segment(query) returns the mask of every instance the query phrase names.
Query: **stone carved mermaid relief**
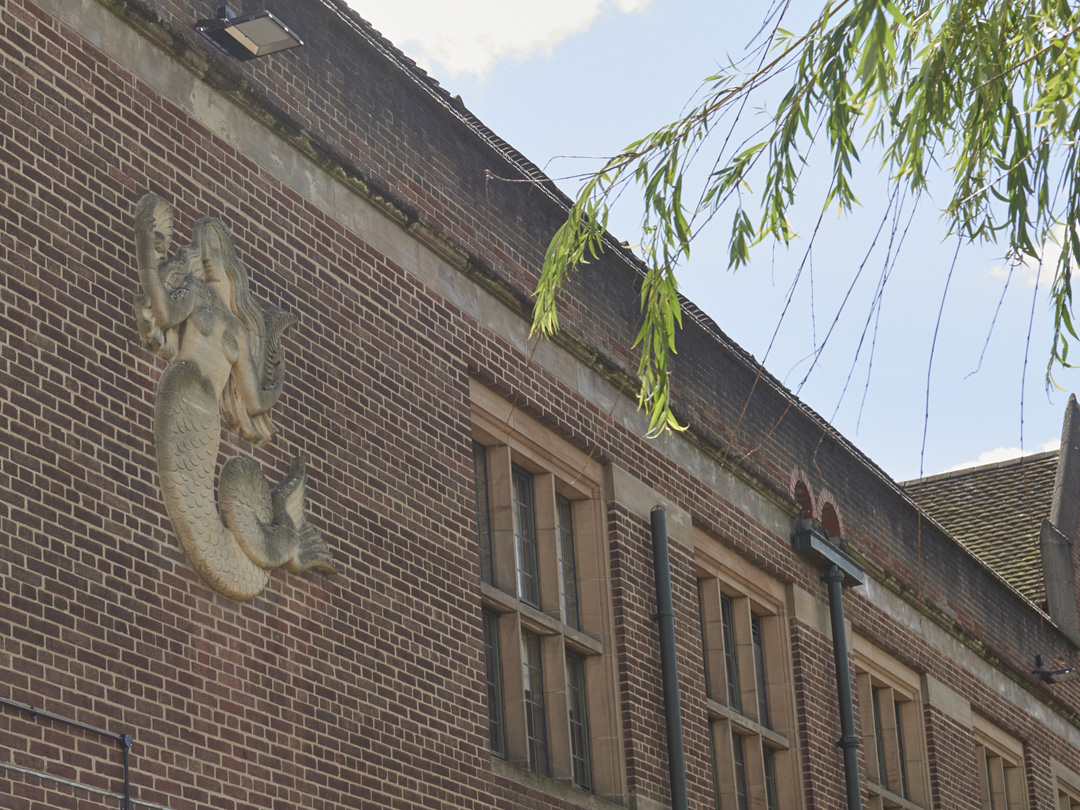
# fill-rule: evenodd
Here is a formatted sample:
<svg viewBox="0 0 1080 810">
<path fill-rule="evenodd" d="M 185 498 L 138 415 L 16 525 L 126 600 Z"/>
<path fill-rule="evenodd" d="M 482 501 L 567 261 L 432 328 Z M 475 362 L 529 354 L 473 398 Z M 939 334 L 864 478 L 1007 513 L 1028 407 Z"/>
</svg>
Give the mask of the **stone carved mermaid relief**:
<svg viewBox="0 0 1080 810">
<path fill-rule="evenodd" d="M 135 222 L 137 261 L 144 293 L 135 302 L 136 317 L 144 346 L 168 363 L 159 380 L 155 408 L 155 442 L 160 482 L 167 513 L 193 567 L 213 589 L 234 600 L 248 600 L 263 591 L 272 570 L 283 566 L 291 572 L 337 573 L 327 544 L 306 519 L 306 475 L 303 458 L 295 458 L 285 479 L 272 489 L 254 461 L 237 455 L 223 464 L 215 504 L 214 477 L 221 436 L 221 414 L 231 430 L 252 443 L 265 444 L 277 433 L 267 414 L 282 392 L 284 369 L 280 340 L 282 334 L 297 318 L 276 308 L 264 314 L 249 292 L 246 270 L 235 255 L 230 232 L 219 220 L 203 219 L 194 225 L 191 244 L 170 255 L 174 213 L 172 207 L 156 195 L 147 195 L 136 205 Z"/>
</svg>

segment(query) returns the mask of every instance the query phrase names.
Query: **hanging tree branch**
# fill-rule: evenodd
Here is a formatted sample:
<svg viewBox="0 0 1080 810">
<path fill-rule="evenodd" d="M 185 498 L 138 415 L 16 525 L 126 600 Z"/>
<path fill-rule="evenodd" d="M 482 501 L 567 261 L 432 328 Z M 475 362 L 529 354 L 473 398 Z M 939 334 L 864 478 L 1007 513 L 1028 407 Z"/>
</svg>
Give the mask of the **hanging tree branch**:
<svg viewBox="0 0 1080 810">
<path fill-rule="evenodd" d="M 857 204 L 851 181 L 860 160 L 855 136 L 883 151 L 882 182 L 898 183 L 916 194 L 926 188 L 930 167 L 942 167 L 953 184 L 943 215 L 950 232 L 966 242 L 1000 242 L 1011 260 L 1038 262 L 1043 245 L 1055 238 L 1062 247 L 1049 297 L 1055 329 L 1045 378 L 1050 386 L 1055 365 L 1067 366 L 1070 341 L 1078 338 L 1072 319 L 1071 270 L 1080 260 L 1080 10 L 1065 0 L 828 0 L 819 17 L 797 38 L 776 25 L 764 34 L 768 57 L 749 72 L 736 63 L 706 81 L 704 97 L 678 120 L 630 144 L 585 181 L 565 221 L 549 245 L 536 295 L 533 330 L 548 336 L 558 329 L 557 296 L 569 273 L 602 252 L 609 207 L 628 183 L 638 187 L 644 204 L 641 247 L 646 267 L 640 290 L 642 321 L 635 345 L 639 348 L 640 405 L 648 411 L 651 434 L 680 427 L 671 410 L 669 361 L 681 323 L 676 271 L 702 228 L 719 212 L 731 215 L 728 267 L 733 270 L 749 264 L 752 248 L 764 241 L 786 245 L 796 238 L 787 218 L 797 199 L 800 168 L 816 139 L 825 143 L 832 157 L 832 173 L 824 204 L 843 212 Z M 729 148 L 741 111 L 768 86 L 783 82 L 783 97 L 758 143 Z M 698 194 L 688 190 L 692 159 L 704 153 L 715 163 Z M 725 121 L 730 127 L 718 154 L 709 152 L 709 135 Z M 754 196 L 751 180 L 761 187 Z"/>
</svg>

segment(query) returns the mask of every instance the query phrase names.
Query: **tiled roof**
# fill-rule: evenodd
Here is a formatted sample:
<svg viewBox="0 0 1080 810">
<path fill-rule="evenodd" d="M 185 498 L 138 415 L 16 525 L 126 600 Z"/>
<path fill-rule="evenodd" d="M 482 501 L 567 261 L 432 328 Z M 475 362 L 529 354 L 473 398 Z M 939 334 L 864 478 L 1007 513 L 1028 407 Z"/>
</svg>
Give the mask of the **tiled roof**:
<svg viewBox="0 0 1080 810">
<path fill-rule="evenodd" d="M 1054 451 L 904 482 L 899 484 L 919 507 L 952 536 L 1031 601 L 1040 604 L 1045 598 L 1040 556 L 1039 539 L 1042 521 L 1049 518 L 1059 451 Z"/>
</svg>

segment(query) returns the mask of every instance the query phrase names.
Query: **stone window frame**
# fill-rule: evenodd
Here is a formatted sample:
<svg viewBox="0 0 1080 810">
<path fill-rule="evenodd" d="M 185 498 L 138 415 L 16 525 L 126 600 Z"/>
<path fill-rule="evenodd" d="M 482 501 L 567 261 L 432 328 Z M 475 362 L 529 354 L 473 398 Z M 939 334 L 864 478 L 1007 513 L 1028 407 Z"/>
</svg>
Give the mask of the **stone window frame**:
<svg viewBox="0 0 1080 810">
<path fill-rule="evenodd" d="M 987 810 L 1028 810 L 1029 806 L 1024 769 L 1024 747 L 1022 742 L 978 714 L 972 714 L 977 769 L 982 809 Z"/>
<path fill-rule="evenodd" d="M 796 810 L 803 806 L 797 739 L 787 589 L 719 542 L 701 532 L 695 532 L 695 554 L 709 723 L 716 805 L 723 808 L 763 810 Z M 738 680 L 738 707 L 729 704 L 728 666 L 735 666 Z M 768 720 L 762 723 L 759 661 L 763 662 Z M 734 633 L 726 632 L 722 596 L 731 605 Z M 760 629 L 762 659 L 755 654 L 753 626 L 756 616 Z M 728 656 L 724 640 L 735 636 L 735 659 Z M 739 779 L 738 746 L 743 750 L 743 779 Z M 741 795 L 741 783 L 745 783 L 745 799 Z"/>
<path fill-rule="evenodd" d="M 853 637 L 853 660 L 858 701 L 858 718 L 865 763 L 864 783 L 869 795 L 868 810 L 912 810 L 931 806 L 930 787 L 920 674 L 856 633 Z M 875 707 L 878 711 L 879 722 L 875 722 Z M 886 774 L 881 773 L 881 762 L 885 767 Z"/>
<path fill-rule="evenodd" d="M 488 535 L 477 542 L 491 545 L 490 582 L 478 575 L 482 614 L 497 618 L 497 642 L 490 646 L 485 622 L 485 649 L 499 648 L 498 670 L 503 704 L 496 713 L 502 717 L 502 751 L 492 745 L 493 765 L 503 774 L 560 793 L 571 799 L 588 793 L 621 801 L 624 797 L 621 736 L 618 725 L 611 596 L 602 464 L 474 380 L 472 386 L 472 440 L 484 448 L 486 499 L 478 498 L 476 506 L 487 505 L 487 520 L 478 514 L 478 525 Z M 534 605 L 519 597 L 517 556 L 513 510 L 513 476 L 516 470 L 531 476 L 535 509 L 540 596 Z M 547 768 L 530 753 L 528 710 L 523 677 L 522 639 L 539 639 L 544 684 L 543 707 L 547 745 Z M 576 599 L 569 600 L 561 579 L 570 569 L 577 572 Z M 573 566 L 566 565 L 558 550 L 564 542 L 574 542 Z M 585 718 L 580 718 L 580 685 L 572 683 L 577 674 L 584 674 Z M 569 500 L 573 536 L 568 540 L 565 522 L 565 498 Z M 585 729 L 586 763 L 581 762 L 582 725 Z M 588 774 L 588 785 L 580 784 L 583 774 Z"/>
<path fill-rule="evenodd" d="M 1055 810 L 1080 810 L 1080 775 L 1055 760 L 1051 760 L 1051 771 L 1055 787 Z"/>
</svg>

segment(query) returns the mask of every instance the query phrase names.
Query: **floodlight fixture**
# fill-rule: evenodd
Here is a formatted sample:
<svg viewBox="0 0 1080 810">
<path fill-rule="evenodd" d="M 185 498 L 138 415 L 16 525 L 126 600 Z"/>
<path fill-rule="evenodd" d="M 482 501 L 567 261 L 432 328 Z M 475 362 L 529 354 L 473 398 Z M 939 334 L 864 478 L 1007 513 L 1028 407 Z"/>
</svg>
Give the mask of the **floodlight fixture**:
<svg viewBox="0 0 1080 810">
<path fill-rule="evenodd" d="M 196 21 L 195 30 L 225 53 L 239 60 L 243 61 L 302 45 L 302 40 L 271 13 L 265 10 L 239 16 L 227 5 L 218 9 L 216 18 Z"/>
<path fill-rule="evenodd" d="M 1043 657 L 1039 654 L 1036 658 L 1036 665 L 1037 669 L 1032 672 L 1034 676 L 1045 683 L 1054 684 L 1080 679 L 1080 670 L 1073 668 L 1068 668 L 1053 670 L 1047 670 L 1043 668 Z"/>
</svg>

